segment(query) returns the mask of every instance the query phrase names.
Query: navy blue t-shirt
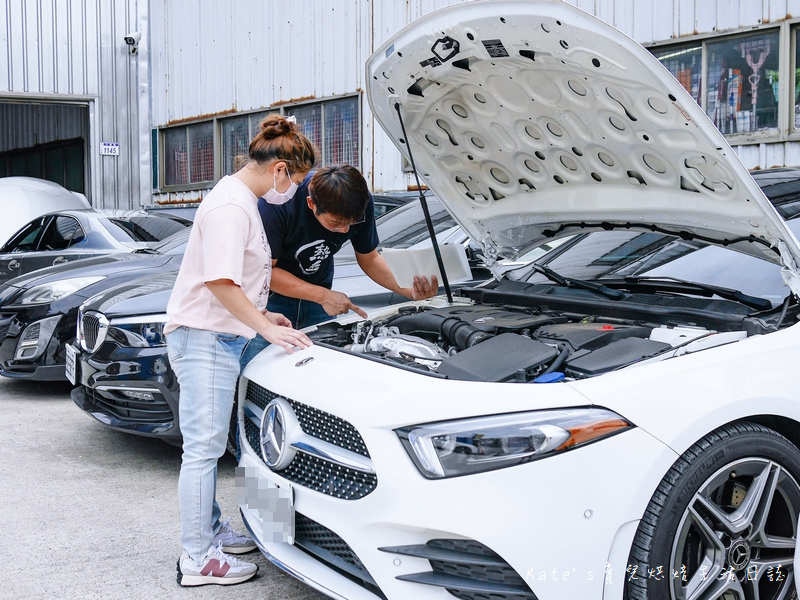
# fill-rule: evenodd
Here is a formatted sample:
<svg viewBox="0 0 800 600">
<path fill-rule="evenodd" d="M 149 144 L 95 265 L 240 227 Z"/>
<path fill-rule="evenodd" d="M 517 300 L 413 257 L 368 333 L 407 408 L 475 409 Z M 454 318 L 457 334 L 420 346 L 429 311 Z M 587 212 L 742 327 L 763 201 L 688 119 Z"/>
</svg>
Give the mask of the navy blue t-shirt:
<svg viewBox="0 0 800 600">
<path fill-rule="evenodd" d="M 375 224 L 373 200 L 371 194 L 364 213 L 364 222 L 350 227 L 346 233 L 332 232 L 321 225 L 307 203 L 308 185 L 314 173 L 310 173 L 299 186 L 292 200 L 280 205 L 269 204 L 261 197 L 258 202 L 258 207 L 269 244 L 273 260 L 277 260 L 276 267 L 286 270 L 304 281 L 331 289 L 335 269 L 333 256 L 347 240 L 351 240 L 354 251 L 365 255 L 377 248 L 379 240 Z"/>
</svg>

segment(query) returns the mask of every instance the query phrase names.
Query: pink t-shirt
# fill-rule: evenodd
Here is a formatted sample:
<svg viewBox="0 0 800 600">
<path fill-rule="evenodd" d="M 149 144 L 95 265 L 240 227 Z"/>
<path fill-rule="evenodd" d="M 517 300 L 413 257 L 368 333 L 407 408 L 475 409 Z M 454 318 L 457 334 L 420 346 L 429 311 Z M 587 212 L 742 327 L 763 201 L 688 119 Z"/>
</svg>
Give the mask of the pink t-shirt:
<svg viewBox="0 0 800 600">
<path fill-rule="evenodd" d="M 167 307 L 168 321 L 164 331 L 168 333 L 180 326 L 245 336 L 252 339 L 256 332 L 234 317 L 217 299 L 204 282 L 228 278 L 241 287 L 247 297 L 260 311 L 266 307 L 271 273 L 271 255 L 257 207 L 258 199 L 244 183 L 232 176 L 225 176 L 205 197 L 198 208 L 181 267 Z"/>
</svg>

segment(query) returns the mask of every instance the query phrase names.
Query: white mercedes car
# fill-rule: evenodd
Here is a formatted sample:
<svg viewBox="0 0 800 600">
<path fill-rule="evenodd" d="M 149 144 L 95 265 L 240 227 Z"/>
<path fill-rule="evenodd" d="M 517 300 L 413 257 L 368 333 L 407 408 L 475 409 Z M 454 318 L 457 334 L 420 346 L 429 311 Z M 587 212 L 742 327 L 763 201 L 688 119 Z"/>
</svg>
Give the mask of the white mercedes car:
<svg viewBox="0 0 800 600">
<path fill-rule="evenodd" d="M 427 301 L 399 305 L 309 329 L 315 346 L 292 354 L 270 346 L 245 369 L 239 387 L 240 460 L 236 486 L 244 521 L 269 560 L 332 598 L 355 600 L 588 600 L 593 599 L 772 600 L 796 598 L 793 564 L 800 508 L 800 389 L 794 374 L 800 360 L 800 247 L 790 228 L 800 226 L 796 171 L 765 172 L 762 190 L 697 104 L 649 52 L 606 24 L 561 1 L 500 0 L 459 4 L 429 14 L 388 40 L 367 62 L 368 98 L 376 119 L 483 253 L 495 276 L 491 282 Z M 527 265 L 515 260 L 533 248 L 570 235 L 569 240 Z"/>
</svg>

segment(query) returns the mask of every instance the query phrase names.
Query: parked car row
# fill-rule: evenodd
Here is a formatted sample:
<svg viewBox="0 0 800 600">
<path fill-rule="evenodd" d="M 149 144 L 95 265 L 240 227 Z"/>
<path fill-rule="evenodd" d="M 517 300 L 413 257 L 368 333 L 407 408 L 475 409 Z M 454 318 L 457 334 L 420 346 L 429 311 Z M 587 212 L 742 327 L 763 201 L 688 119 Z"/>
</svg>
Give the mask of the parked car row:
<svg viewBox="0 0 800 600">
<path fill-rule="evenodd" d="M 69 378 L 65 370 L 67 345 L 75 340 L 78 307 L 85 301 L 120 284 L 128 284 L 144 276 L 169 273 L 172 278 L 180 266 L 188 238 L 191 220 L 165 211 L 127 211 L 63 210 L 38 216 L 22 227 L 0 250 L 0 375 L 35 380 L 61 380 Z M 27 178 L 1 178 L 0 197 L 34 210 L 42 206 L 55 207 L 71 199 L 81 201 L 55 183 Z M 409 193 L 375 195 L 376 205 L 383 215 L 417 197 Z M 357 279 L 357 267 L 345 269 L 347 276 Z M 21 198 L 17 188 L 26 190 L 30 198 Z M 164 313 L 165 302 L 156 312 Z M 52 196 L 55 204 L 45 204 Z"/>
<path fill-rule="evenodd" d="M 185 228 L 160 243 L 136 252 L 118 253 L 71 262 L 65 265 L 42 269 L 7 282 L 0 289 L 0 374 L 9 377 L 43 380 L 65 380 L 65 346 L 74 340 L 79 306 L 88 299 L 123 282 L 128 282 L 151 273 L 172 272 L 178 270 L 188 238 L 189 229 Z"/>
</svg>

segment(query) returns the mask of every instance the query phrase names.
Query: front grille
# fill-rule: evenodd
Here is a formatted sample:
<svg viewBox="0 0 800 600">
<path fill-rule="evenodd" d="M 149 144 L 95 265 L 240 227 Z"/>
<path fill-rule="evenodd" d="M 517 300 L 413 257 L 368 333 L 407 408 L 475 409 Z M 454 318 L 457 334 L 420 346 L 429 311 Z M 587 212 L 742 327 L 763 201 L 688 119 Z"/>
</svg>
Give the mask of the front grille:
<svg viewBox="0 0 800 600">
<path fill-rule="evenodd" d="M 342 499 L 351 500 L 362 498 L 374 490 L 378 481 L 375 475 L 336 465 L 322 459 L 303 453 L 298 453 L 290 464 L 283 470 L 277 472 L 287 479 L 304 487 Z"/>
<path fill-rule="evenodd" d="M 380 548 L 384 552 L 429 559 L 432 571 L 402 575 L 396 579 L 444 588 L 452 595 L 463 600 L 537 600 L 537 596 L 532 592 L 523 579 L 505 560 L 485 545 L 473 540 L 436 539 L 420 545 L 401 546 Z"/>
<path fill-rule="evenodd" d="M 328 442 L 366 457 L 370 456 L 362 438 L 355 428 L 349 423 L 335 416 L 304 404 L 289 400 L 301 426 L 306 434 Z"/>
<path fill-rule="evenodd" d="M 349 423 L 333 415 L 287 398 L 293 410 L 304 433 L 366 457 L 370 456 L 363 441 L 357 430 Z M 272 392 L 251 381 L 249 381 L 245 398 L 263 409 L 274 399 L 280 396 Z"/>
<path fill-rule="evenodd" d="M 289 481 L 321 493 L 346 500 L 355 500 L 365 497 L 377 487 L 377 476 L 373 473 L 366 473 L 337 464 L 299 451 L 290 464 L 284 469 L 274 471 Z M 287 398 L 304 433 L 325 441 L 363 456 L 369 457 L 365 443 L 356 429 L 349 423 L 333 415 Z M 263 410 L 278 395 L 249 380 L 244 401 L 253 403 Z M 260 431 L 259 427 L 249 419 L 245 419 L 245 436 L 250 446 L 261 456 Z"/>
<path fill-rule="evenodd" d="M 356 554 L 344 540 L 334 532 L 323 525 L 299 513 L 295 513 L 295 545 L 301 548 L 349 579 L 357 583 L 377 596 L 385 600 L 385 596 L 380 590 L 372 577 Z"/>
<path fill-rule="evenodd" d="M 247 442 L 253 450 L 254 450 L 261 456 L 259 436 L 260 431 L 259 426 L 254 423 L 249 418 L 245 417 L 244 423 L 245 427 L 245 435 Z"/>
<path fill-rule="evenodd" d="M 152 391 L 154 400 L 143 400 L 124 397 L 117 391 L 109 391 L 106 396 L 102 395 L 94 389 L 84 386 L 85 393 L 98 410 L 119 420 L 124 422 L 148 424 L 166 424 L 174 421 L 174 414 L 162 395 L 155 390 Z"/>
<path fill-rule="evenodd" d="M 83 336 L 85 349 L 93 352 L 96 347 L 99 331 L 99 327 L 100 321 L 95 315 L 84 315 L 82 320 L 83 326 Z"/>
</svg>

